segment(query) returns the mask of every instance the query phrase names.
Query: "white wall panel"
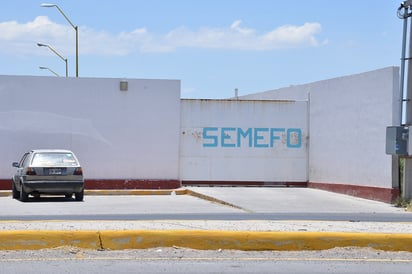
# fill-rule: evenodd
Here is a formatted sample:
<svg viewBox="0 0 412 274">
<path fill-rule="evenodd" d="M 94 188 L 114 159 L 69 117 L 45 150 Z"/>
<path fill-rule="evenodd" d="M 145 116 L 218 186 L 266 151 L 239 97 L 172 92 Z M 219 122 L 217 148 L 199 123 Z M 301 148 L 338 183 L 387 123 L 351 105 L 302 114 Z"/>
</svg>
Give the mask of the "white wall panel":
<svg viewBox="0 0 412 274">
<path fill-rule="evenodd" d="M 71 78 L 51 77 L 0 76 L 0 168 L 0 178 L 10 178 L 14 170 L 10 163 L 19 159 L 24 151 L 34 148 L 67 148 L 75 152 L 83 165 L 86 177 L 96 179 L 178 179 L 180 112 L 180 80 L 144 80 L 128 79 L 128 91 L 119 91 L 120 79 Z"/>
<path fill-rule="evenodd" d="M 325 182 L 392 188 L 392 156 L 385 154 L 386 134 L 386 127 L 392 125 L 400 118 L 396 117 L 398 113 L 395 102 L 400 102 L 393 96 L 398 93 L 393 84 L 398 82 L 398 68 L 392 68 L 318 82 L 311 84 L 310 105 L 310 125 L 311 129 L 310 154 L 310 180 L 314 182 Z"/>
<path fill-rule="evenodd" d="M 307 102 L 285 101 L 247 101 L 225 100 L 181 100 L 180 174 L 181 180 L 240 181 L 301 182 L 307 180 L 306 160 L 307 154 Z"/>
<path fill-rule="evenodd" d="M 383 69 L 306 84 L 243 96 L 240 99 L 253 100 L 295 99 L 310 98 L 309 169 L 309 180 L 313 182 L 337 184 L 345 184 L 392 188 L 392 161 L 391 156 L 385 154 L 385 131 L 387 126 L 399 124 L 399 67 L 389 67 Z"/>
</svg>

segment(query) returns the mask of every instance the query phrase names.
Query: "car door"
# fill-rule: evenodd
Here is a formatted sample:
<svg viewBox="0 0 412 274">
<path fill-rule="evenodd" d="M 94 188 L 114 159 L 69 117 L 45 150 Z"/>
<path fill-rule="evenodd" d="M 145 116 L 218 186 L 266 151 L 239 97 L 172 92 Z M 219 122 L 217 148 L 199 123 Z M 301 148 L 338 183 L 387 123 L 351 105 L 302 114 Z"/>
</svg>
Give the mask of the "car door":
<svg viewBox="0 0 412 274">
<path fill-rule="evenodd" d="M 20 190 L 21 184 L 21 176 L 23 175 L 24 167 L 25 163 L 27 162 L 29 153 L 25 153 L 21 159 L 17 168 L 16 172 L 13 177 L 15 184 Z"/>
</svg>

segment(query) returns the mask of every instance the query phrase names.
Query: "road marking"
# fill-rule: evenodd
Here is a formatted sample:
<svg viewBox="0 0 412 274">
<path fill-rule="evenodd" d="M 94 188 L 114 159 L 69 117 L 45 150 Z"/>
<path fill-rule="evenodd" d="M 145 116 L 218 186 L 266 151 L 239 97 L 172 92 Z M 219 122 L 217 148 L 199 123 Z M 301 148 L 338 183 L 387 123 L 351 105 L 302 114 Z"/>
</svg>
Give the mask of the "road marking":
<svg viewBox="0 0 412 274">
<path fill-rule="evenodd" d="M 396 259 L 386 258 L 382 259 L 366 258 L 304 258 L 290 257 L 282 258 L 246 257 L 230 257 L 225 258 L 219 257 L 148 257 L 144 258 L 140 257 L 122 257 L 106 256 L 92 257 L 74 256 L 72 257 L 60 257 L 24 258 L 4 258 L 0 259 L 0 262 L 21 262 L 44 261 L 75 261 L 73 260 L 86 261 L 114 260 L 123 261 L 196 261 L 290 261 L 295 262 L 304 261 L 335 262 L 357 262 L 396 263 L 412 263 L 412 259 Z"/>
</svg>

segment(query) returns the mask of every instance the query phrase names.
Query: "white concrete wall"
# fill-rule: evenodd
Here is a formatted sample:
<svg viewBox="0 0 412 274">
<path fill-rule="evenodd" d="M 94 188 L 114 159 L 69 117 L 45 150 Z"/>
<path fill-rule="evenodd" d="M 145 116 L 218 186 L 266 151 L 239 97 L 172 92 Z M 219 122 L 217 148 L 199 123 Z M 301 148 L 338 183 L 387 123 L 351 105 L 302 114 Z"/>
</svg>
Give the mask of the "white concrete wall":
<svg viewBox="0 0 412 274">
<path fill-rule="evenodd" d="M 301 85 L 240 97 L 241 100 L 180 100 L 180 82 L 176 80 L 144 80 L 128 79 L 129 91 L 119 91 L 120 79 L 69 78 L 49 77 L 0 76 L 0 179 L 9 179 L 14 171 L 10 163 L 18 160 L 22 153 L 33 148 L 68 148 L 76 153 L 85 168 L 85 176 L 90 179 L 161 179 L 214 181 L 311 182 L 392 188 L 392 157 L 385 154 L 385 128 L 399 123 L 399 68 L 391 67 L 374 71 Z M 297 133 L 296 129 L 300 130 L 299 146 L 295 147 Z M 288 129 L 292 129 L 289 142 L 288 146 Z"/>
<path fill-rule="evenodd" d="M 386 140 L 385 127 L 399 123 L 399 69 L 395 66 L 374 71 L 301 85 L 241 97 L 241 99 L 300 99 L 310 97 L 309 138 L 309 181 L 313 182 L 337 184 L 346 184 L 392 188 L 392 161 L 391 156 L 385 154 L 385 144 Z"/>
<path fill-rule="evenodd" d="M 180 80 L 144 80 L 128 79 L 128 91 L 119 91 L 120 79 L 69 78 L 51 77 L 0 76 L 0 179 L 9 179 L 14 170 L 11 166 L 12 161 L 17 161 L 24 151 L 34 148 L 66 148 L 74 151 L 84 167 L 85 177 L 92 179 L 178 179 L 180 115 Z"/>
<path fill-rule="evenodd" d="M 274 182 L 307 182 L 307 102 L 285 101 L 247 101 L 225 100 L 181 100 L 180 175 L 181 180 L 206 181 L 251 181 Z"/>
<path fill-rule="evenodd" d="M 328 182 L 383 187 L 392 188 L 392 161 L 391 156 L 385 154 L 386 134 L 386 127 L 393 124 L 397 119 L 393 112 L 394 102 L 393 97 L 398 91 L 393 89 L 394 83 L 398 83 L 397 70 L 390 67 L 390 69 L 382 70 L 313 83 L 310 98 L 311 103 L 310 110 L 310 132 L 311 137 L 310 148 L 310 180 L 314 182 Z"/>
</svg>

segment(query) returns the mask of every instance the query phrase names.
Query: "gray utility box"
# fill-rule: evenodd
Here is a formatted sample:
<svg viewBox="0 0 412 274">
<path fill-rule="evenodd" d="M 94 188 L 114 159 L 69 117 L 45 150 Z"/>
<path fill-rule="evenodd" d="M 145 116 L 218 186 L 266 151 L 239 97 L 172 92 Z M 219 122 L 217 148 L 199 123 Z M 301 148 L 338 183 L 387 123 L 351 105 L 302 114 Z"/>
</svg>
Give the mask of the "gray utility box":
<svg viewBox="0 0 412 274">
<path fill-rule="evenodd" d="M 386 154 L 395 155 L 408 155 L 408 134 L 409 130 L 408 127 L 398 126 L 390 126 L 386 128 Z"/>
</svg>

